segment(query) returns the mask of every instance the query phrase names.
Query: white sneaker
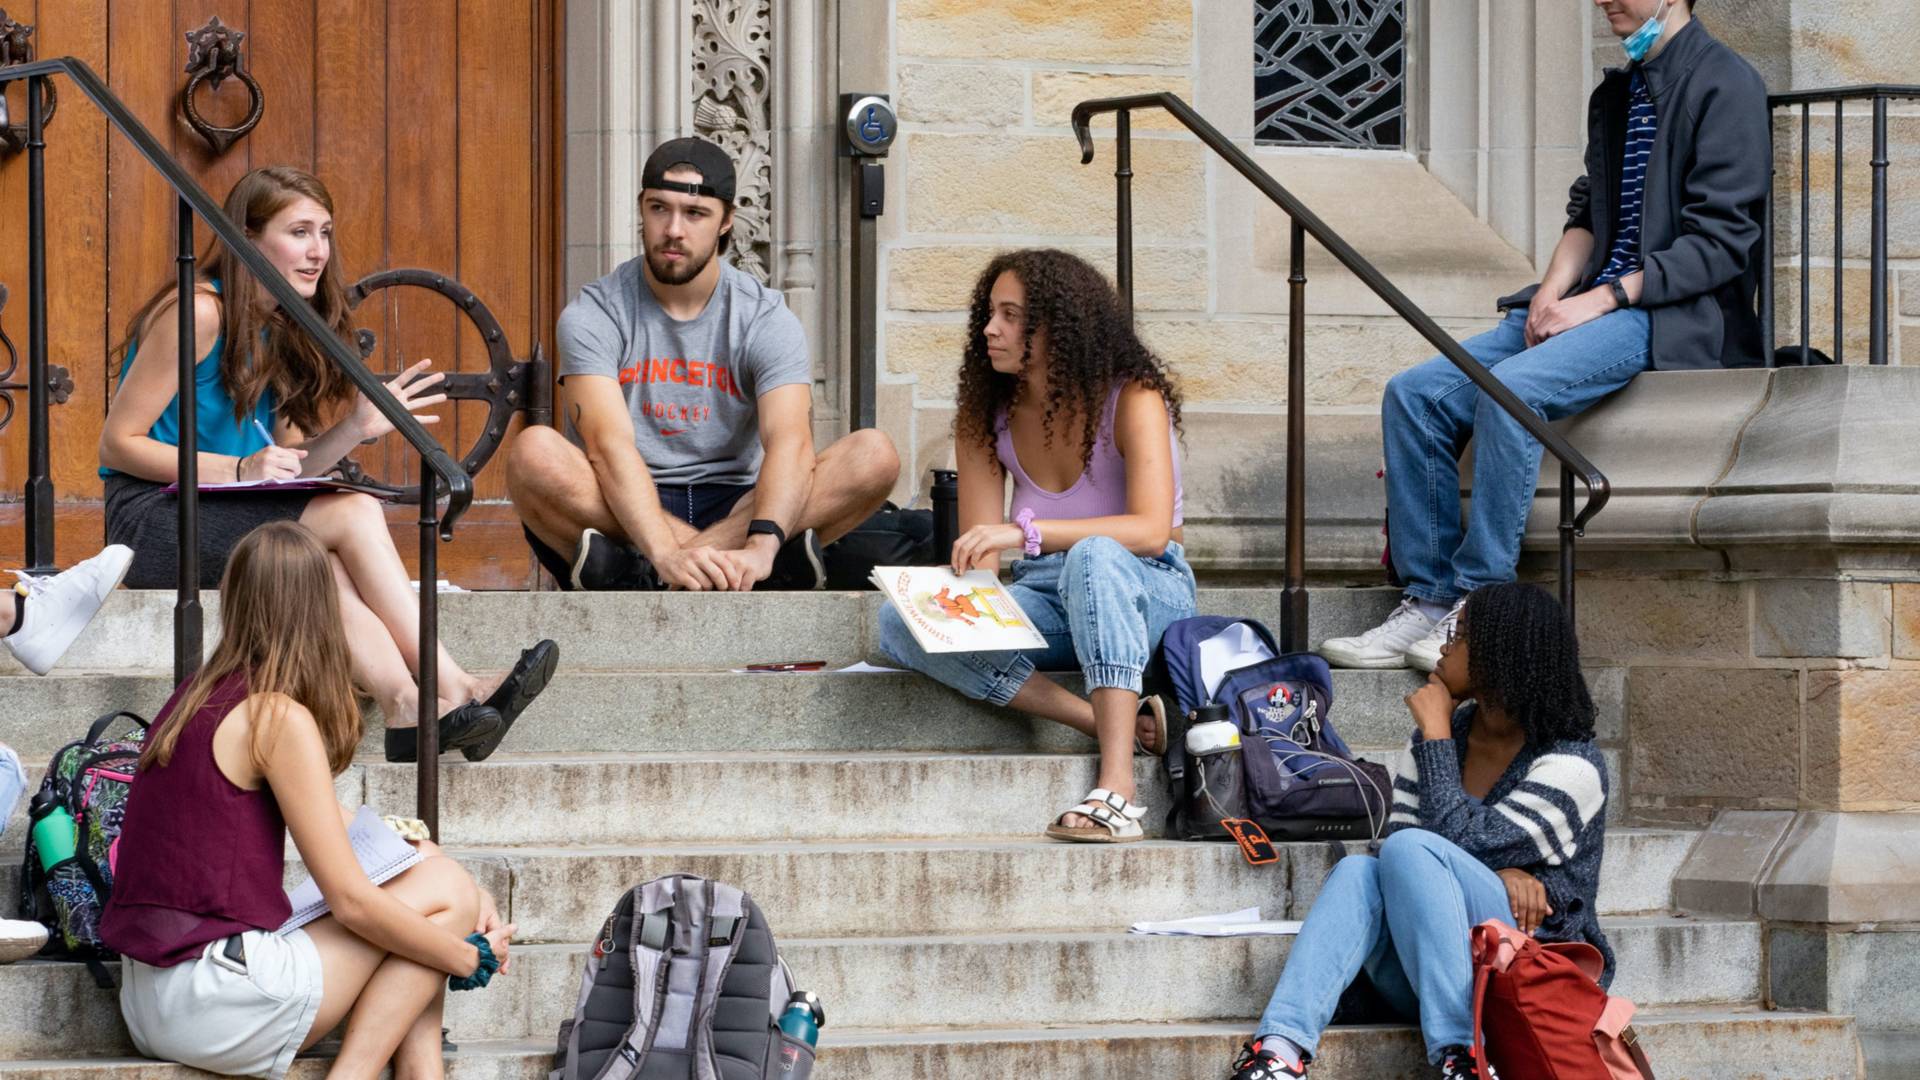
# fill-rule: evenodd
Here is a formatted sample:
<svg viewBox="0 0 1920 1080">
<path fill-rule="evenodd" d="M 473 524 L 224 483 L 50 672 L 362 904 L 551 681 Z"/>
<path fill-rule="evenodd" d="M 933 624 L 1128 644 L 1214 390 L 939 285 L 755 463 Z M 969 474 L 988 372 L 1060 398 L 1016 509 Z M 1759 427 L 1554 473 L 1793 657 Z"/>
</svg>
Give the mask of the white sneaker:
<svg viewBox="0 0 1920 1080">
<path fill-rule="evenodd" d="M 1407 647 L 1405 654 L 1408 666 L 1423 672 L 1432 672 L 1438 664 L 1442 650 L 1453 633 L 1466 603 L 1464 598 L 1454 605 L 1444 617 L 1434 624 L 1430 632 Z"/>
<path fill-rule="evenodd" d="M 35 921 L 0 919 L 0 964 L 10 963 L 36 955 L 49 939 L 48 927 Z"/>
<path fill-rule="evenodd" d="M 1407 648 L 1427 636 L 1437 624 L 1421 611 L 1417 601 L 1408 596 L 1398 605 L 1383 623 L 1357 636 L 1330 639 L 1322 643 L 1318 651 L 1332 666 L 1344 668 L 1381 669 L 1401 668 L 1407 665 Z"/>
<path fill-rule="evenodd" d="M 134 552 L 124 545 L 111 545 L 95 556 L 53 577 L 37 578 L 20 571 L 11 571 L 21 580 L 14 589 L 24 589 L 26 598 L 20 624 L 4 641 L 16 658 L 36 675 L 46 675 L 78 637 L 128 571 Z M 0 594 L 0 603 L 10 602 L 4 594 Z"/>
</svg>

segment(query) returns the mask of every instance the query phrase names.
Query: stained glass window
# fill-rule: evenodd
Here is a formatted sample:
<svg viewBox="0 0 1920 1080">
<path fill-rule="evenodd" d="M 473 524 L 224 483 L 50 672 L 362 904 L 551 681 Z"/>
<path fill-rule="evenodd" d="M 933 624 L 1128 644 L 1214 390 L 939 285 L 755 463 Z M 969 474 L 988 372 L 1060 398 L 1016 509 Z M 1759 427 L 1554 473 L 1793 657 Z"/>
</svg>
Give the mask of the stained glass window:
<svg viewBox="0 0 1920 1080">
<path fill-rule="evenodd" d="M 1405 0 L 1255 0 L 1255 138 L 1261 144 L 1353 147 L 1367 149 L 1398 149 L 1405 145 Z"/>
</svg>

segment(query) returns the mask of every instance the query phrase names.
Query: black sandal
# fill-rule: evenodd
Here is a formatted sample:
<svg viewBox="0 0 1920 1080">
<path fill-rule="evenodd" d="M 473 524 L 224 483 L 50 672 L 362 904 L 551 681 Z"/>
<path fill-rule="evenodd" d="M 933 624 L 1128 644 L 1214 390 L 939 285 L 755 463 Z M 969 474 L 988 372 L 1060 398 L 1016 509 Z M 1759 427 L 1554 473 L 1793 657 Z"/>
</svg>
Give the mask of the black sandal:
<svg viewBox="0 0 1920 1080">
<path fill-rule="evenodd" d="M 500 713 L 488 704 L 469 702 L 451 710 L 438 719 L 439 751 L 445 753 L 457 749 L 467 752 L 474 746 L 491 738 L 495 746 L 505 727 Z M 389 763 L 413 763 L 418 761 L 417 727 L 387 728 L 385 734 L 385 757 Z"/>
<path fill-rule="evenodd" d="M 516 665 L 484 704 L 498 712 L 500 719 L 498 728 L 491 737 L 464 747 L 462 753 L 469 762 L 479 762 L 491 755 L 517 719 L 550 682 L 557 668 L 558 648 L 554 641 L 546 639 L 523 651 Z"/>
</svg>

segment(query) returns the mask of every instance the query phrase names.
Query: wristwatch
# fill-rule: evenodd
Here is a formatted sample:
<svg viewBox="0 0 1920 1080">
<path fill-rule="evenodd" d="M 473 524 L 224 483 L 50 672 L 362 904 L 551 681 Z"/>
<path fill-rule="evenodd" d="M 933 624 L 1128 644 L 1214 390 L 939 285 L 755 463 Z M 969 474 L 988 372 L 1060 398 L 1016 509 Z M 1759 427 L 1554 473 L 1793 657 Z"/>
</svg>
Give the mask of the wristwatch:
<svg viewBox="0 0 1920 1080">
<path fill-rule="evenodd" d="M 1618 309 L 1626 309 L 1632 307 L 1632 302 L 1620 279 L 1616 278 L 1608 282 L 1608 287 Z"/>
<path fill-rule="evenodd" d="M 777 546 L 784 546 L 787 538 L 785 533 L 778 523 L 768 519 L 754 519 L 749 523 L 748 530 L 749 537 L 763 534 L 775 537 Z"/>
</svg>

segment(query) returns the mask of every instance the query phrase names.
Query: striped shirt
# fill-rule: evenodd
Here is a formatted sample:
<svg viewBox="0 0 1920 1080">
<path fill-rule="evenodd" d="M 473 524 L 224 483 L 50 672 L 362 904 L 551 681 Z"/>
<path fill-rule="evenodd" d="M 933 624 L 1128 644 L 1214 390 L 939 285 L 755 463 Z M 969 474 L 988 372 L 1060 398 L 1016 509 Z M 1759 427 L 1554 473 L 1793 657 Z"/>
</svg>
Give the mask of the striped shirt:
<svg viewBox="0 0 1920 1080">
<path fill-rule="evenodd" d="M 1630 79 L 1630 102 L 1626 137 L 1620 175 L 1620 199 L 1617 228 L 1608 263 L 1595 279 L 1595 285 L 1601 285 L 1637 271 L 1641 263 L 1641 228 L 1646 176 L 1653 148 L 1657 124 L 1654 105 L 1642 70 L 1636 65 Z"/>
<path fill-rule="evenodd" d="M 1442 836 L 1492 869 L 1521 868 L 1541 881 L 1553 910 L 1535 935 L 1541 941 L 1584 941 L 1597 947 L 1606 960 L 1602 986 L 1611 983 L 1615 958 L 1597 922 L 1596 897 L 1603 853 L 1608 783 L 1604 760 L 1590 741 L 1563 741 L 1544 747 L 1525 745 L 1482 800 L 1471 797 L 1461 785 L 1468 737 L 1476 707 L 1470 704 L 1455 713 L 1452 740 L 1423 740 L 1417 737 L 1395 760 L 1393 802 L 1387 832 L 1416 827 Z"/>
</svg>

